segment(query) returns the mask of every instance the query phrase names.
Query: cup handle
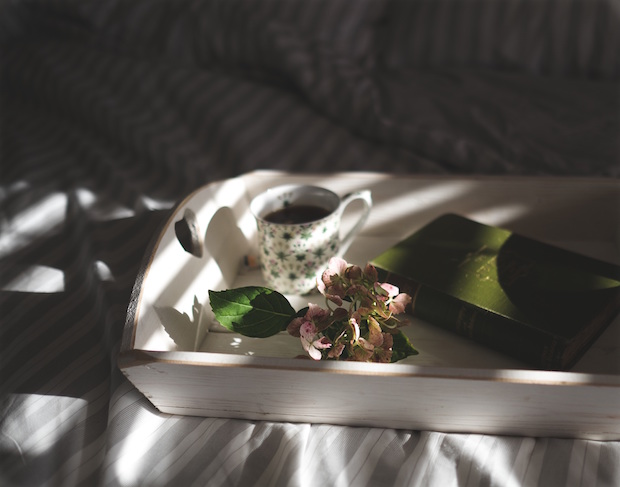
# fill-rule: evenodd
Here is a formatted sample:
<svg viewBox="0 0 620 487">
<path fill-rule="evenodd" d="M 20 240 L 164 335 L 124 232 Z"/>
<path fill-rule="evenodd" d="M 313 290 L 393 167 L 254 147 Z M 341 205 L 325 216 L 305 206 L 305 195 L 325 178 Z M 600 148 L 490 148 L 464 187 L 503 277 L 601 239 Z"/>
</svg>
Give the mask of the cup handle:
<svg viewBox="0 0 620 487">
<path fill-rule="evenodd" d="M 364 206 L 362 213 L 357 221 L 340 242 L 340 248 L 337 255 L 340 257 L 346 252 L 352 242 L 354 237 L 358 234 L 367 220 L 372 206 L 371 190 L 361 190 L 349 194 L 343 197 L 338 210 L 341 218 L 344 211 L 349 204 L 356 200 L 363 200 Z"/>
</svg>

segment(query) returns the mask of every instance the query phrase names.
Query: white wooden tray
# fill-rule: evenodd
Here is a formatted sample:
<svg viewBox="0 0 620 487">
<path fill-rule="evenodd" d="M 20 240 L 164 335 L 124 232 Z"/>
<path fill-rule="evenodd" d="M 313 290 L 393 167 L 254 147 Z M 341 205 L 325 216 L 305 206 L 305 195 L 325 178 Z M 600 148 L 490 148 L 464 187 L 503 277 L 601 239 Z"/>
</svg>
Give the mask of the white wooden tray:
<svg viewBox="0 0 620 487">
<path fill-rule="evenodd" d="M 616 319 L 571 372 L 534 371 L 521 363 L 416 319 L 405 331 L 421 354 L 395 364 L 319 362 L 294 358 L 304 354 L 298 340 L 284 333 L 268 339 L 251 339 L 228 332 L 215 322 L 208 302 L 208 291 L 263 283 L 258 270 L 244 268 L 244 256 L 256 253 L 255 224 L 247 208 L 252 197 L 272 185 L 300 182 L 325 186 L 340 194 L 367 187 L 372 190 L 374 205 L 368 222 L 344 258 L 361 265 L 442 213 L 455 212 L 484 223 L 497 225 L 611 262 L 620 262 L 620 186 L 616 180 L 571 178 L 399 176 L 371 173 L 304 175 L 262 171 L 204 186 L 180 203 L 149 249 L 129 306 L 119 360 L 119 367 L 131 382 L 161 411 L 176 414 L 417 429 L 458 432 L 620 439 L 620 318 Z M 194 216 L 199 257 L 186 251 L 178 240 L 175 223 Z M 319 297 L 287 296 L 298 310 L 310 301 L 321 303 Z"/>
</svg>

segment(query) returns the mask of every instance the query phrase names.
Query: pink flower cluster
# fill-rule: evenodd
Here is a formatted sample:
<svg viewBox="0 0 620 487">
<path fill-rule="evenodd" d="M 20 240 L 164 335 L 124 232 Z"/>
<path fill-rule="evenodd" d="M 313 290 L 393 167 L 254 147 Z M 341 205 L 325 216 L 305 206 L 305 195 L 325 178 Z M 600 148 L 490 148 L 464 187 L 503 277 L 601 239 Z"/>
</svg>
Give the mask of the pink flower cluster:
<svg viewBox="0 0 620 487">
<path fill-rule="evenodd" d="M 292 320 L 286 329 L 290 334 L 300 338 L 302 346 L 311 358 L 315 360 L 327 359 L 350 360 L 369 362 L 391 362 L 392 356 L 393 336 L 404 323 L 397 318 L 411 301 L 411 297 L 389 283 L 379 283 L 377 271 L 372 265 L 368 264 L 363 268 L 350 264 L 341 258 L 334 257 L 330 260 L 328 268 L 323 273 L 317 285 L 318 290 L 326 299 L 327 309 L 310 303 L 305 314 Z"/>
</svg>

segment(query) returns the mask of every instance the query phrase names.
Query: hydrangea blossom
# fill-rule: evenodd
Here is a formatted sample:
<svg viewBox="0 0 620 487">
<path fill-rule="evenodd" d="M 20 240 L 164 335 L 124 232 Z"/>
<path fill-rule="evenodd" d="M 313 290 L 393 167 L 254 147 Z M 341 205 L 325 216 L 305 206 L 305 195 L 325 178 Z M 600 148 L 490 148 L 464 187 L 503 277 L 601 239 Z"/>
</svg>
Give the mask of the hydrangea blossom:
<svg viewBox="0 0 620 487">
<path fill-rule="evenodd" d="M 400 332 L 396 329 L 407 323 L 399 320 L 397 316 L 403 313 L 412 298 L 405 293 L 400 293 L 398 287 L 391 284 L 378 282 L 378 273 L 372 265 L 368 264 L 363 268 L 347 263 L 344 259 L 336 257 L 330 260 L 328 267 L 323 273 L 317 284 L 317 288 L 326 300 L 326 309 L 314 304 L 309 304 L 305 314 L 292 320 L 286 329 L 290 334 L 300 338 L 302 346 L 313 360 L 330 359 L 340 359 L 373 362 L 390 362 L 393 354 L 393 334 Z"/>
</svg>

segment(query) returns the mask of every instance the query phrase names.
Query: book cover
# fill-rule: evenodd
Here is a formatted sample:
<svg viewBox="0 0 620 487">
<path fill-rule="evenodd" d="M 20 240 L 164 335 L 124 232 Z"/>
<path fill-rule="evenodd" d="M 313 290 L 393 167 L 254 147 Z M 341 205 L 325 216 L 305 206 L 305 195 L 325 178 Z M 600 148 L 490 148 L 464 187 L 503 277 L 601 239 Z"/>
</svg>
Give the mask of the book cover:
<svg viewBox="0 0 620 487">
<path fill-rule="evenodd" d="M 620 311 L 620 266 L 585 256 L 517 234 L 501 228 L 482 224 L 455 214 L 447 214 L 438 218 L 371 261 L 379 271 L 380 279 L 398 286 L 413 297 L 409 312 L 420 319 L 453 331 L 537 367 L 552 370 L 568 370 L 580 357 Z"/>
</svg>

